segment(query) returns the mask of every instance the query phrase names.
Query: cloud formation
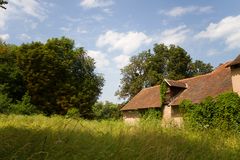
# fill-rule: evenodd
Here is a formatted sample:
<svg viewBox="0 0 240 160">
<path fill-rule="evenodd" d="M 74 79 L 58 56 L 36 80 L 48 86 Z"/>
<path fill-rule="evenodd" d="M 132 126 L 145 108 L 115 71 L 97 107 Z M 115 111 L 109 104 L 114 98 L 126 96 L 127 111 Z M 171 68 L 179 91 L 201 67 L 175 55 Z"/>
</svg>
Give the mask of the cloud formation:
<svg viewBox="0 0 240 160">
<path fill-rule="evenodd" d="M 31 36 L 28 35 L 24 33 L 23 33 L 21 34 L 20 34 L 17 36 L 19 40 L 20 39 L 22 41 L 26 41 L 31 39 Z"/>
<path fill-rule="evenodd" d="M 209 6 L 202 6 L 204 7 L 198 6 L 192 6 L 184 7 L 178 6 L 176 7 L 175 7 L 171 9 L 168 11 L 163 11 L 159 12 L 169 16 L 175 17 L 184 15 L 190 13 L 207 13 L 212 11 L 213 9 L 213 7 Z"/>
<path fill-rule="evenodd" d="M 5 41 L 6 41 L 10 38 L 9 34 L 0 34 L 0 40 Z"/>
<path fill-rule="evenodd" d="M 36 18 L 41 21 L 42 21 L 47 17 L 46 10 L 41 3 L 40 4 L 38 0 L 9 0 L 9 4 L 7 6 L 7 10 L 0 12 L 0 20 L 1 18 L 0 24 L 0 28 L 4 28 L 6 24 L 6 22 L 10 20 L 11 19 L 21 18 L 25 18 L 26 15 L 29 16 Z M 45 5 L 47 5 L 46 3 Z"/>
<path fill-rule="evenodd" d="M 180 26 L 179 26 L 175 28 L 167 29 L 160 33 L 160 39 L 156 41 L 160 42 L 158 43 L 163 43 L 167 45 L 174 44 L 179 45 L 181 44 L 187 39 L 189 31 L 191 31 L 185 26 L 187 25 L 182 25 Z"/>
<path fill-rule="evenodd" d="M 114 4 L 115 3 L 111 0 L 82 0 L 80 3 L 80 5 L 84 8 L 88 9 L 95 8 L 102 8 L 110 6 Z"/>
<path fill-rule="evenodd" d="M 110 30 L 99 36 L 98 41 L 97 39 L 96 46 L 99 47 L 105 47 L 105 45 L 108 49 L 108 51 L 119 50 L 125 54 L 130 54 L 137 50 L 140 46 L 151 43 L 152 42 L 152 38 L 147 36 L 147 35 L 142 32 L 128 32 L 124 33 L 112 31 Z"/>
<path fill-rule="evenodd" d="M 212 41 L 221 39 L 224 40 L 225 44 L 227 45 L 228 49 L 233 49 L 240 48 L 239 41 L 240 43 L 240 15 L 236 16 L 231 16 L 223 18 L 222 20 L 216 23 L 210 23 L 207 28 L 196 35 L 195 37 L 199 39 L 207 39 L 212 40 Z"/>
<path fill-rule="evenodd" d="M 96 63 L 96 67 L 100 69 L 108 66 L 109 65 L 109 61 L 106 57 L 105 54 L 104 54 L 99 51 L 90 50 L 88 51 L 87 52 L 88 56 L 89 56 L 94 59 Z"/>
<path fill-rule="evenodd" d="M 129 62 L 130 56 L 122 54 L 120 55 L 115 57 L 113 60 L 117 65 L 117 68 L 122 68 L 128 64 Z"/>
</svg>

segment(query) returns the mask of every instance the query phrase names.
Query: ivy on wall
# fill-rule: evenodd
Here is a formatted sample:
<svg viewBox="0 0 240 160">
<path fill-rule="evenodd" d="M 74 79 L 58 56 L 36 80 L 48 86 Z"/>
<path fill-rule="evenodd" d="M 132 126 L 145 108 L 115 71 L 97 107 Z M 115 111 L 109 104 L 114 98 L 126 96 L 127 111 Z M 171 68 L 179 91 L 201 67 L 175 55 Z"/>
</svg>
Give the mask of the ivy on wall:
<svg viewBox="0 0 240 160">
<path fill-rule="evenodd" d="M 163 105 L 166 99 L 167 85 L 165 81 L 163 81 L 160 86 L 160 95 L 161 107 Z"/>
</svg>

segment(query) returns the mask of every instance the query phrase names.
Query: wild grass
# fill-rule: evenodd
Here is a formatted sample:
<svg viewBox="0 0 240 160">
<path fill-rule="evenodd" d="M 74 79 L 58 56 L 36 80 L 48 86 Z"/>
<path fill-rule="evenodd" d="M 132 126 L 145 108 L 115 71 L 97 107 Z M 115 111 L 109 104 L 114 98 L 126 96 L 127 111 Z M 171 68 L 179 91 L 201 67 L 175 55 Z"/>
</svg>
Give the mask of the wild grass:
<svg viewBox="0 0 240 160">
<path fill-rule="evenodd" d="M 232 132 L 222 132 L 217 130 L 196 132 L 185 129 L 169 128 L 162 128 L 159 121 L 150 120 L 141 122 L 139 125 L 131 126 L 125 124 L 121 121 L 90 121 L 78 119 L 65 118 L 59 116 L 47 117 L 40 115 L 31 116 L 9 115 L 0 115 L 0 159 L 4 160 L 13 159 L 39 159 L 60 160 L 64 159 L 75 160 L 99 160 L 103 159 L 118 160 L 140 160 L 145 159 L 149 160 L 166 159 L 188 160 L 204 159 L 239 159 L 240 155 L 240 134 Z"/>
</svg>

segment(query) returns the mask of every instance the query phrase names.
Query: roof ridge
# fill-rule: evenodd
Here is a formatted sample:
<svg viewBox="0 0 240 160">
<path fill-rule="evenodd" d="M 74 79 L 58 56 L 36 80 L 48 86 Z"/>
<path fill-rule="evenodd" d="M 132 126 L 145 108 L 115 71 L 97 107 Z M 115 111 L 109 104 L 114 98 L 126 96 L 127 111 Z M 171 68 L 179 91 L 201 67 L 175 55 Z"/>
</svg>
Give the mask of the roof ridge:
<svg viewBox="0 0 240 160">
<path fill-rule="evenodd" d="M 160 86 L 161 85 L 154 85 L 154 86 L 143 88 L 143 90 L 148 89 L 149 89 Z"/>
<path fill-rule="evenodd" d="M 187 80 L 194 79 L 207 76 L 213 75 L 217 73 L 221 70 L 225 68 L 228 64 L 232 62 L 233 61 L 229 61 L 225 62 L 225 63 L 220 65 L 213 70 L 213 71 L 202 75 L 198 75 L 193 77 L 186 78 L 178 80 L 176 81 L 182 82 L 180 81 Z"/>
</svg>

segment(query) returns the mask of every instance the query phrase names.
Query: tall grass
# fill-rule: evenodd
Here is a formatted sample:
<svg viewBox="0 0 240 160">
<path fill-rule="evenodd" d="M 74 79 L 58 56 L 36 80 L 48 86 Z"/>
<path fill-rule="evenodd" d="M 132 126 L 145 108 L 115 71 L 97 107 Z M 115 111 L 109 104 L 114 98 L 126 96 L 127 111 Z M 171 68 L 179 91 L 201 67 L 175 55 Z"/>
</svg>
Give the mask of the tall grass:
<svg viewBox="0 0 240 160">
<path fill-rule="evenodd" d="M 130 159 L 145 159 L 149 160 L 160 159 L 176 159 L 180 160 L 191 159 L 239 159 L 240 155 L 240 134 L 236 133 L 215 131 L 201 132 L 190 131 L 186 129 L 168 128 L 162 128 L 159 121 L 153 120 L 142 121 L 139 125 L 131 126 L 127 125 L 120 121 L 90 121 L 66 118 L 58 116 L 51 117 L 51 118 L 39 115 L 34 116 L 6 115 L 0 115 L 0 159 L 6 160 L 9 159 L 52 159 L 56 160 L 67 159 L 71 160 L 73 159 L 80 160 L 88 159 L 92 160 L 111 159 L 123 160 Z"/>
</svg>

